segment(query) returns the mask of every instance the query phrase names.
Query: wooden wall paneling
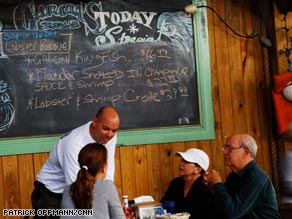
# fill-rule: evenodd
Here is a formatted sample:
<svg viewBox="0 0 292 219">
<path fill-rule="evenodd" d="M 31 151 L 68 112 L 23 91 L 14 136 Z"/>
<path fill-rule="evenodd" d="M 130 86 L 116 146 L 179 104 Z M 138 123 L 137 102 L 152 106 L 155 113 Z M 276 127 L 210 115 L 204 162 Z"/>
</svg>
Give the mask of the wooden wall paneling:
<svg viewBox="0 0 292 219">
<path fill-rule="evenodd" d="M 172 150 L 172 146 L 171 143 L 165 143 L 159 145 L 159 158 L 160 162 L 159 167 L 162 171 L 160 172 L 161 188 L 162 189 L 160 198 L 162 198 L 162 196 L 168 187 L 169 183 L 169 182 L 173 177 L 174 179 L 174 170 L 173 166 L 174 154 Z"/>
<path fill-rule="evenodd" d="M 222 145 L 223 147 L 222 132 L 222 128 L 221 111 L 219 95 L 219 85 L 218 78 L 219 78 L 217 66 L 218 65 L 216 57 L 217 49 L 216 51 L 215 39 L 214 18 L 215 14 L 208 10 L 208 31 L 209 37 L 210 59 L 211 66 L 212 88 L 212 98 L 214 113 L 214 118 L 215 136 L 216 136 L 214 140 L 210 141 L 211 152 L 210 155 L 210 159 L 212 163 L 212 168 L 218 170 L 223 178 L 225 179 L 226 172 L 223 158 Z M 211 2 L 209 2 L 210 6 L 213 7 Z"/>
<path fill-rule="evenodd" d="M 230 169 L 225 166 L 224 158 L 223 156 L 223 152 L 222 148 L 224 143 L 223 144 L 222 139 L 218 139 L 217 141 L 212 141 L 210 144 L 212 150 L 210 158 L 211 162 L 211 167 L 210 165 L 209 170 L 215 169 L 215 170 L 219 171 L 219 172 L 222 177 L 222 178 L 224 182 L 227 176 L 230 171 Z"/>
<path fill-rule="evenodd" d="M 247 128 L 246 113 L 246 109 L 244 91 L 243 69 L 245 66 L 247 57 L 245 49 L 241 51 L 241 46 L 240 42 L 246 39 L 242 39 L 230 31 L 228 29 L 227 34 L 227 42 L 229 58 L 230 83 L 231 89 L 231 103 L 232 103 L 229 107 L 232 111 L 234 127 L 233 132 L 235 133 L 242 132 L 246 132 Z M 225 1 L 226 13 L 226 21 L 232 28 L 234 30 L 239 33 L 245 34 L 245 30 L 241 27 L 242 25 L 241 17 L 243 12 L 241 11 L 240 2 L 234 3 L 231 1 Z"/>
<path fill-rule="evenodd" d="M 258 100 L 256 80 L 254 66 L 255 65 L 254 58 L 254 53 L 253 55 L 254 50 L 252 40 L 248 40 L 247 43 L 247 61 L 246 66 L 244 70 L 244 82 L 245 90 L 244 88 L 245 95 L 245 99 L 247 111 L 247 118 L 246 116 L 248 126 L 246 131 L 255 138 L 260 136 L 259 129 L 259 116 L 261 116 L 258 112 Z"/>
<path fill-rule="evenodd" d="M 225 142 L 227 137 L 234 133 L 234 122 L 232 110 L 231 111 L 232 106 L 231 85 L 229 63 L 229 58 L 227 38 L 227 29 L 225 25 L 219 20 L 217 16 L 214 15 L 213 20 L 214 18 L 214 25 L 215 35 L 214 33 L 215 40 L 216 54 L 215 56 L 217 64 L 219 96 L 221 113 L 221 121 L 222 121 L 221 125 L 222 137 L 223 135 L 222 141 Z M 223 19 L 225 16 L 225 8 L 224 4 L 213 4 L 213 7 L 220 15 Z M 228 173 L 230 171 L 228 167 L 224 166 L 225 170 L 224 172 Z"/>
<path fill-rule="evenodd" d="M 8 156 L 2 157 L 3 170 L 3 174 L 4 200 L 4 208 L 9 209 L 19 209 L 20 207 L 20 199 L 19 182 L 18 173 L 19 175 L 18 166 L 18 162 L 16 154 L 11 156 Z M 13 218 L 20 218 L 18 217 L 8 217 L 7 215 L 6 219 Z"/>
<path fill-rule="evenodd" d="M 120 149 L 120 147 L 116 147 L 115 154 L 115 174 L 114 183 L 116 187 L 121 201 L 122 201 L 122 194 L 123 196 L 122 187 L 122 183 L 121 166 Z"/>
<path fill-rule="evenodd" d="M 49 153 L 35 153 L 34 155 L 33 153 L 33 157 L 34 171 L 34 175 L 36 181 L 36 177 L 38 173 L 48 158 L 49 157 Z"/>
<path fill-rule="evenodd" d="M 154 199 L 155 200 L 159 201 L 162 197 L 164 193 L 166 190 L 166 188 L 162 187 L 162 183 L 161 174 L 164 170 L 161 166 L 160 153 L 160 145 L 155 145 L 151 144 L 153 145 L 147 145 L 146 147 L 147 151 L 147 155 L 148 167 L 149 168 L 148 172 L 149 176 L 148 175 L 149 181 L 150 193 Z"/>
<path fill-rule="evenodd" d="M 247 108 L 247 119 L 248 127 L 247 132 L 253 136 L 258 144 L 260 145 L 260 139 L 261 135 L 259 125 L 259 118 L 260 116 L 258 108 L 258 97 L 256 79 L 255 65 L 262 63 L 255 63 L 254 56 L 254 50 L 255 50 L 253 41 L 256 39 L 249 39 L 246 43 L 247 56 L 246 63 L 244 70 L 244 76 L 245 96 Z M 258 30 L 254 30 L 253 22 L 251 17 L 251 13 L 244 13 L 247 14 L 243 20 L 243 24 L 244 28 L 248 33 L 252 33 Z M 258 163 L 262 166 L 263 162 L 263 155 L 262 153 L 263 149 L 258 151 L 257 158 Z M 246 7 L 248 7 L 244 9 L 247 11 L 251 9 L 249 3 L 245 3 Z"/>
<path fill-rule="evenodd" d="M 140 145 L 142 146 L 135 146 L 134 149 L 134 167 L 136 179 L 136 188 L 137 196 L 146 195 L 150 195 L 149 176 L 148 170 L 147 155 L 147 150 L 145 145 Z"/>
<path fill-rule="evenodd" d="M 207 153 L 209 157 L 210 164 L 209 165 L 209 169 L 214 169 L 213 166 L 213 160 L 212 162 L 211 158 L 210 154 L 211 156 L 210 142 L 205 140 L 206 141 L 199 141 L 197 142 L 198 148 L 199 149 L 200 149 Z"/>
<path fill-rule="evenodd" d="M 180 143 L 172 143 L 173 159 L 173 173 L 174 177 L 180 176 L 178 175 L 179 165 L 181 158 L 175 155 L 176 152 L 182 152 L 186 151 L 185 146 L 183 142 L 178 142 Z"/>
<path fill-rule="evenodd" d="M 221 112 L 222 126 L 222 130 L 224 137 L 228 136 L 234 132 L 234 122 L 232 113 L 231 109 L 232 103 L 231 91 L 230 84 L 232 83 L 230 80 L 229 57 L 227 40 L 226 27 L 215 15 L 214 20 L 215 37 L 216 55 L 217 63 L 219 63 L 217 67 L 218 71 L 219 96 L 220 102 Z M 224 4 L 214 4 L 213 6 L 215 10 L 219 13 L 221 17 L 225 18 L 225 9 Z"/>
<path fill-rule="evenodd" d="M 199 141 L 187 141 L 189 142 L 185 142 L 185 150 L 187 150 L 191 148 L 198 148 L 197 142 Z"/>
<path fill-rule="evenodd" d="M 136 179 L 134 154 L 133 149 L 134 151 L 134 146 L 121 146 L 120 149 L 121 167 L 122 185 L 122 189 L 123 195 L 128 195 L 129 199 L 129 200 L 134 198 L 137 196 L 136 187 Z"/>
<path fill-rule="evenodd" d="M 33 190 L 34 186 L 33 187 L 34 179 L 33 159 L 32 153 L 27 155 L 19 155 L 17 156 L 18 160 L 18 164 L 19 170 L 18 174 L 19 178 L 20 204 L 20 208 L 25 209 L 30 209 L 31 207 L 31 191 Z"/>
</svg>

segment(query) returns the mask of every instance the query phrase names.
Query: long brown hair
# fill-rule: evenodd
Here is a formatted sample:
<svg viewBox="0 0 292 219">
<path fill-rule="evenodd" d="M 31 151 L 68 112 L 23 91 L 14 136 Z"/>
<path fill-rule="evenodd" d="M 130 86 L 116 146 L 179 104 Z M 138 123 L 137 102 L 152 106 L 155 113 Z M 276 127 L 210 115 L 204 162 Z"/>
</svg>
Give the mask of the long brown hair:
<svg viewBox="0 0 292 219">
<path fill-rule="evenodd" d="M 106 165 L 107 161 L 107 150 L 104 145 L 97 143 L 91 143 L 83 147 L 79 153 L 78 157 L 78 161 L 81 169 L 78 172 L 76 181 L 71 185 L 70 189 L 70 193 L 75 205 L 76 209 L 91 209 L 93 200 L 92 191 L 94 187 L 96 174 Z"/>
</svg>

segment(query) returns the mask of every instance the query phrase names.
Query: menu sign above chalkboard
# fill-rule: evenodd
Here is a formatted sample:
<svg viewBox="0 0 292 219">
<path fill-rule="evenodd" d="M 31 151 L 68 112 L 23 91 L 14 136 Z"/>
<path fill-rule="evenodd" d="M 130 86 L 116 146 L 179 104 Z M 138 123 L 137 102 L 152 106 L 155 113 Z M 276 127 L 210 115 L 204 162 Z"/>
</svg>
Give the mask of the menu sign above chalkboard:
<svg viewBox="0 0 292 219">
<path fill-rule="evenodd" d="M 194 38 L 193 20 L 191 15 L 179 10 L 166 10 L 162 8 L 153 8 L 130 3 L 126 1 L 107 0 L 69 3 L 61 1 L 52 1 L 45 3 L 34 1 L 11 6 L 0 9 L 0 136 L 7 138 L 61 134 L 90 120 L 101 106 L 110 105 L 114 107 L 119 111 L 121 118 L 121 130 L 144 130 L 161 128 L 199 126 L 203 124 L 200 105 L 205 106 L 200 97 L 200 86 Z M 206 30 L 201 34 L 206 38 Z"/>
</svg>

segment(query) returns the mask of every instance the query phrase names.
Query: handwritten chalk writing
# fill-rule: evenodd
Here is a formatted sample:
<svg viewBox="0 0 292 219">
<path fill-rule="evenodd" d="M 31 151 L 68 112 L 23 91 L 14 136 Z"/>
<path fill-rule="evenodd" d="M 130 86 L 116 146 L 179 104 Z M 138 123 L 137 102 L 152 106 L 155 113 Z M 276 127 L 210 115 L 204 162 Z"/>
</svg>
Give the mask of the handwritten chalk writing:
<svg viewBox="0 0 292 219">
<path fill-rule="evenodd" d="M 100 23 L 100 29 L 105 29 L 107 26 L 107 22 L 106 18 L 108 18 L 111 23 L 117 25 L 121 23 L 131 22 L 135 22 L 151 28 L 150 25 L 152 21 L 154 16 L 157 15 L 157 12 L 147 12 L 135 11 L 131 12 L 127 11 L 113 12 L 106 12 L 100 11 L 102 12 L 94 12 L 94 17 L 95 19 L 99 19 Z"/>
<path fill-rule="evenodd" d="M 43 20 L 47 18 L 49 18 L 53 16 L 65 17 L 70 15 L 75 17 L 82 21 L 83 18 L 82 9 L 81 5 L 77 5 L 69 3 L 65 3 L 67 4 L 63 4 L 57 5 L 56 4 L 40 5 L 38 8 L 38 19 Z"/>
<path fill-rule="evenodd" d="M 114 70 L 114 69 L 110 71 L 104 72 L 106 71 L 98 71 L 96 67 L 97 66 L 92 66 L 94 67 L 91 67 L 83 69 L 82 73 L 80 77 L 82 79 L 93 79 L 97 80 L 101 79 L 103 80 L 108 79 L 112 79 L 116 80 L 123 77 L 124 75 L 124 73 L 122 71 L 118 70 Z"/>
<path fill-rule="evenodd" d="M 42 21 L 39 23 L 41 28 L 41 29 L 46 30 L 54 30 L 71 29 L 76 29 L 81 27 L 80 22 L 76 20 L 67 20 L 63 21 Z"/>
<path fill-rule="evenodd" d="M 126 71 L 127 75 L 127 78 L 139 78 L 143 77 L 142 68 L 139 68 L 135 69 L 131 69 Z"/>
<path fill-rule="evenodd" d="M 147 67 L 144 72 L 144 75 L 147 77 L 159 76 L 164 77 L 170 82 L 172 83 L 176 83 L 180 80 L 178 79 L 184 77 L 186 78 L 189 78 L 188 69 L 187 67 L 172 69 L 160 69 L 151 67 Z"/>
<path fill-rule="evenodd" d="M 96 66 L 98 67 L 103 65 L 104 63 L 109 62 L 117 62 L 119 61 L 128 62 L 128 58 L 125 56 L 120 54 L 120 52 L 116 50 L 107 50 L 109 51 L 104 51 L 100 52 L 97 54 L 93 55 L 83 54 L 83 52 L 81 51 L 76 51 L 75 56 L 75 62 L 78 64 L 92 63 L 96 63 L 97 64 Z"/>
<path fill-rule="evenodd" d="M 168 83 L 174 84 L 179 83 L 182 77 L 183 78 L 188 79 L 190 76 L 187 67 L 178 68 L 174 69 L 164 69 L 149 67 L 145 67 L 147 68 L 140 68 L 127 70 L 126 73 L 127 78 L 137 78 L 146 77 L 149 84 L 151 80 L 156 80 L 160 85 L 161 87 L 161 83 L 170 84 Z"/>
<path fill-rule="evenodd" d="M 24 60 L 28 66 L 32 65 L 36 66 L 41 65 L 69 65 L 70 63 L 70 54 L 51 54 L 50 53 L 46 54 L 28 55 L 24 56 Z"/>
<path fill-rule="evenodd" d="M 4 103 L 12 101 L 11 100 L 9 94 L 7 92 L 3 92 L 2 94 L 1 92 L 0 100 L 0 104 L 1 102 Z"/>
<path fill-rule="evenodd" d="M 88 94 L 87 94 L 83 97 L 81 97 L 78 93 L 77 100 L 77 109 L 79 109 L 80 104 L 87 104 L 108 103 L 112 104 L 112 106 L 115 106 L 118 101 L 120 100 L 121 96 L 121 95 L 103 96 L 95 96 L 91 93 L 90 93 Z"/>
<path fill-rule="evenodd" d="M 155 51 L 154 49 L 150 48 L 144 48 L 140 50 L 140 55 L 144 57 L 148 60 L 148 59 L 155 60 L 156 58 L 160 58 L 171 59 L 171 58 L 168 54 L 168 53 L 167 49 L 158 49 Z"/>
<path fill-rule="evenodd" d="M 41 41 L 40 39 L 40 52 L 57 51 L 65 51 L 65 52 L 70 50 L 69 47 L 68 42 L 51 42 L 46 39 L 42 39 Z"/>
<path fill-rule="evenodd" d="M 123 93 L 123 97 L 126 102 L 138 102 L 136 101 L 145 102 L 161 102 L 161 100 L 157 97 L 160 95 L 156 92 L 149 91 L 148 93 L 143 95 L 139 95 L 135 94 L 135 90 L 133 89 L 128 89 Z"/>
<path fill-rule="evenodd" d="M 186 87 L 179 87 L 179 90 L 182 96 L 188 96 L 188 88 Z"/>
<path fill-rule="evenodd" d="M 177 100 L 177 89 L 171 89 L 173 90 L 167 89 L 163 89 L 165 90 L 161 90 L 160 93 L 165 99 L 167 101 L 172 101 Z"/>
<path fill-rule="evenodd" d="M 78 89 L 85 88 L 85 89 L 90 88 L 95 88 L 104 87 L 108 90 L 110 89 L 108 88 L 115 84 L 114 80 L 108 80 L 100 82 L 93 81 L 87 82 L 82 80 L 78 80 L 80 81 L 77 81 L 76 85 Z"/>
<path fill-rule="evenodd" d="M 19 40 L 5 40 L 4 49 L 7 55 L 11 56 L 14 55 L 26 55 L 30 54 L 49 53 L 54 53 L 58 54 L 65 53 L 69 53 L 71 48 L 71 46 L 72 34 L 63 34 L 58 36 L 57 40 L 56 42 L 55 37 L 49 38 L 41 38 L 32 40 L 28 39 L 28 40 L 23 39 Z"/>
<path fill-rule="evenodd" d="M 155 38 L 151 36 L 145 35 L 145 37 L 138 37 L 126 35 L 127 34 L 123 33 L 122 34 L 118 41 L 121 44 L 135 43 L 152 42 L 156 42 L 160 40 L 161 38 L 161 33 L 155 40 Z"/>
<path fill-rule="evenodd" d="M 9 88 L 8 84 L 4 80 L 0 80 L 0 132 L 5 131 L 11 124 L 14 118 L 15 110 L 14 106 L 13 106 L 11 98 L 9 94 Z"/>
<path fill-rule="evenodd" d="M 60 106 L 65 106 L 70 105 L 72 98 L 73 97 L 60 98 L 56 98 L 48 99 L 50 98 L 39 99 L 39 97 L 35 96 L 37 97 L 30 98 L 27 100 L 27 104 L 26 109 L 28 110 L 45 109 Z"/>
<path fill-rule="evenodd" d="M 122 34 L 123 28 L 120 26 L 115 26 L 117 27 L 108 28 L 110 29 L 106 30 L 104 35 L 97 36 L 95 39 L 96 46 L 97 45 L 102 45 L 107 44 L 112 45 L 116 43 L 123 44 L 135 43 L 139 43 L 148 42 L 148 43 L 153 42 L 159 42 L 157 41 L 161 40 L 161 33 L 155 38 L 152 36 L 148 36 L 147 34 L 143 37 L 139 37 L 126 35 L 126 33 L 123 33 Z M 121 33 L 122 33 L 121 36 L 116 41 L 117 36 Z"/>
<path fill-rule="evenodd" d="M 123 93 L 123 97 L 126 102 L 139 102 L 143 103 L 150 102 L 157 102 L 168 101 L 166 102 L 172 101 L 176 101 L 179 95 L 181 97 L 185 97 L 189 96 L 187 92 L 187 88 L 174 88 L 172 89 L 162 89 L 158 92 L 154 92 L 151 90 L 150 90 L 143 94 L 139 94 L 133 89 L 128 89 Z"/>
<path fill-rule="evenodd" d="M 35 84 L 36 89 L 35 90 L 36 92 L 45 91 L 59 90 L 63 90 L 67 88 L 67 87 L 64 82 L 39 82 Z"/>
<path fill-rule="evenodd" d="M 23 43 L 16 41 L 10 41 L 8 44 L 7 40 L 5 44 L 5 49 L 8 53 L 23 52 L 36 52 L 37 43 L 35 42 L 23 42 Z"/>
<path fill-rule="evenodd" d="M 152 79 L 148 79 L 148 81 L 147 85 L 151 87 L 167 87 L 169 85 L 167 80 L 165 78 L 161 77 L 159 78 L 155 78 L 151 80 Z"/>
<path fill-rule="evenodd" d="M 31 33 L 34 39 L 40 39 L 52 37 L 56 37 L 57 36 L 57 32 L 55 31 L 42 31 L 38 32 L 33 32 Z"/>
<path fill-rule="evenodd" d="M 78 71 L 68 72 L 63 68 L 60 69 L 60 72 L 56 71 L 57 72 L 48 72 L 48 70 L 45 66 L 45 68 L 41 68 L 37 69 L 34 71 L 32 70 L 27 73 L 28 81 L 32 82 L 35 81 L 68 81 L 75 80 L 75 75 L 78 75 Z"/>
<path fill-rule="evenodd" d="M 23 33 L 19 32 L 20 33 L 7 32 L 3 32 L 3 39 L 6 40 L 15 40 L 28 39 L 32 38 L 33 39 L 39 39 L 51 37 L 55 37 L 57 36 L 57 32 L 55 31 L 41 31 L 39 32 L 27 32 Z"/>
</svg>

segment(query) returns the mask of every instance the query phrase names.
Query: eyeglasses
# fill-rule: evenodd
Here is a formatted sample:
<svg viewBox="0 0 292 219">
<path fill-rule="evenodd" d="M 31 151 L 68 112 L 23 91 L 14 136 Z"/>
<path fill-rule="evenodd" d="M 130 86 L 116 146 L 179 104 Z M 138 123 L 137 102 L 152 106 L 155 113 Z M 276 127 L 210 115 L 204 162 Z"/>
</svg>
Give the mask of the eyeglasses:
<svg viewBox="0 0 292 219">
<path fill-rule="evenodd" d="M 224 145 L 222 149 L 224 150 L 228 150 L 226 151 L 230 152 L 237 149 L 241 149 L 243 147 L 238 147 L 238 148 L 231 145 Z"/>
</svg>

